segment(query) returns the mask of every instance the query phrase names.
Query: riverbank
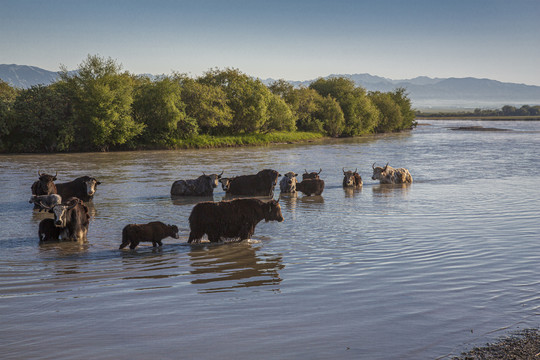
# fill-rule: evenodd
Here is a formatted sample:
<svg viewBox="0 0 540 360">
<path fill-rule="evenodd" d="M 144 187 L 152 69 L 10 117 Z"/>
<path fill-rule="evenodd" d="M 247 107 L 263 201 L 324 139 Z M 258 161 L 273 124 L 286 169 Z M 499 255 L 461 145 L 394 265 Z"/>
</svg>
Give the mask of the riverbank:
<svg viewBox="0 0 540 360">
<path fill-rule="evenodd" d="M 456 115 L 427 114 L 423 115 L 417 115 L 415 120 L 467 120 L 490 121 L 540 121 L 540 116 L 461 116 L 457 114 Z"/>
<path fill-rule="evenodd" d="M 459 357 L 454 357 L 453 360 L 461 360 L 500 359 L 538 359 L 540 356 L 540 333 L 539 329 L 527 329 L 503 338 L 492 344 L 489 343 L 485 346 L 481 347 L 477 347 L 467 352 L 462 353 Z"/>
</svg>

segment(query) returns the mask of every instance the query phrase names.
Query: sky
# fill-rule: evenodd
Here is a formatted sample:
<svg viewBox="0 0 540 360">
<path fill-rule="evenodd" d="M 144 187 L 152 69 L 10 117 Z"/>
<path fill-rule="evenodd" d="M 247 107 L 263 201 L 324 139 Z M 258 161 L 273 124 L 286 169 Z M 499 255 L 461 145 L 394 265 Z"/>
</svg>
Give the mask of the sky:
<svg viewBox="0 0 540 360">
<path fill-rule="evenodd" d="M 90 1 L 68 0 L 0 0 L 0 64 L 30 65 L 57 72 L 62 64 L 73 70 L 90 54 L 115 59 L 124 69 L 136 74 L 170 74 L 174 71 L 197 77 L 212 68 L 235 68 L 249 75 L 264 79 L 309 80 L 326 75 L 365 73 L 395 79 L 407 79 L 419 76 L 488 78 L 500 81 L 540 85 L 540 0 L 323 0 L 230 0 L 170 0 L 94 0 Z"/>
</svg>

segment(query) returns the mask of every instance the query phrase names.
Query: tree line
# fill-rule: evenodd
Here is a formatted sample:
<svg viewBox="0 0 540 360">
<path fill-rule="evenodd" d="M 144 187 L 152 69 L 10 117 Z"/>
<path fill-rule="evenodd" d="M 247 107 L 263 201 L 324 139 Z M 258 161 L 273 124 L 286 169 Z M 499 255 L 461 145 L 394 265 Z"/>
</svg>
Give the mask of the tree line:
<svg viewBox="0 0 540 360">
<path fill-rule="evenodd" d="M 153 78 L 146 76 L 136 76 L 126 71 L 113 59 L 90 54 L 80 65 L 78 72 L 69 72 L 61 66 L 59 80 L 52 84 L 33 86 L 27 89 L 17 89 L 0 80 L 0 152 L 56 152 L 159 148 L 174 148 L 179 141 L 205 136 L 234 136 L 246 134 L 266 134 L 274 132 L 314 132 L 333 137 L 346 137 L 381 132 L 398 131 L 415 127 L 415 115 L 405 89 L 399 88 L 392 92 L 368 92 L 347 78 L 318 79 L 306 87 L 296 88 L 284 80 L 278 80 L 268 86 L 236 69 L 211 69 L 196 79 L 180 73 Z"/>
<path fill-rule="evenodd" d="M 505 105 L 499 109 L 483 109 L 477 108 L 472 111 L 448 112 L 442 112 L 430 113 L 418 111 L 415 114 L 420 117 L 453 117 L 451 118 L 460 117 L 525 117 L 540 117 L 540 105 L 530 106 L 532 105 L 522 105 L 521 107 L 517 107 L 509 105 Z"/>
</svg>

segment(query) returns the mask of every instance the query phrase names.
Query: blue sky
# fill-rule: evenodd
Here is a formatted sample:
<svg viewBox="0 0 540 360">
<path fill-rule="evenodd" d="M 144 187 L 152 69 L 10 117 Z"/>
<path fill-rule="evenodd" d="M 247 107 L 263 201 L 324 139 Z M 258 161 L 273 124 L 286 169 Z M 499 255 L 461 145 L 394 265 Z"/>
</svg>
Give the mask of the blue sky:
<svg viewBox="0 0 540 360">
<path fill-rule="evenodd" d="M 366 73 L 396 79 L 412 78 L 417 76 L 489 78 L 502 81 L 540 85 L 540 0 L 436 0 L 306 1 L 236 0 L 160 1 L 118 0 L 66 1 L 0 0 L 0 64 L 17 64 L 37 66 L 49 70 L 58 70 L 61 63 L 74 70 L 89 53 L 114 58 L 132 73 L 169 74 L 173 71 L 199 76 L 210 68 L 234 67 L 252 76 L 292 80 L 308 80 L 331 74 Z"/>
</svg>

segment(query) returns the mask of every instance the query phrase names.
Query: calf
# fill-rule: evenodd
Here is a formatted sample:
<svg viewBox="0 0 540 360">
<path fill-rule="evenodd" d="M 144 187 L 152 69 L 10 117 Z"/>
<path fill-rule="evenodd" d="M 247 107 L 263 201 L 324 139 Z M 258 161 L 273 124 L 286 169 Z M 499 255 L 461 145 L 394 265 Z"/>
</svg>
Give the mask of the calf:
<svg viewBox="0 0 540 360">
<path fill-rule="evenodd" d="M 39 209 L 39 211 L 46 210 L 53 207 L 54 205 L 61 204 L 62 200 L 61 196 L 57 194 L 51 194 L 49 195 L 34 195 L 30 198 L 29 203 L 33 203 L 35 208 Z"/>
<path fill-rule="evenodd" d="M 308 173 L 306 169 L 304 174 L 302 174 L 302 180 L 311 179 L 320 179 L 319 175 L 322 171 L 322 167 L 319 172 L 313 171 L 315 172 Z"/>
<path fill-rule="evenodd" d="M 391 167 L 387 163 L 385 167 L 375 167 L 375 162 L 372 166 L 373 170 L 372 180 L 379 180 L 381 184 L 405 184 L 413 182 L 412 176 L 408 170 L 404 168 L 399 168 L 395 169 Z"/>
<path fill-rule="evenodd" d="M 55 226 L 54 220 L 50 218 L 42 220 L 39 224 L 39 228 L 38 232 L 39 240 L 40 242 L 53 241 L 58 241 L 61 235 L 62 229 Z"/>
<path fill-rule="evenodd" d="M 190 232 L 188 243 L 198 242 L 206 233 L 210 242 L 218 242 L 221 238 L 248 239 L 254 234 L 256 226 L 261 220 L 282 222 L 284 220 L 281 212 L 281 208 L 278 201 L 272 200 L 268 202 L 264 202 L 258 199 L 235 199 L 235 200 L 215 202 L 203 202 L 199 203 L 193 208 L 189 218 Z"/>
<path fill-rule="evenodd" d="M 296 193 L 296 189 L 297 179 L 295 178 L 299 175 L 292 172 L 287 172 L 281 180 L 279 186 L 280 184 L 280 192 L 283 193 Z"/>
<path fill-rule="evenodd" d="M 33 195 L 44 195 L 55 194 L 57 193 L 57 189 L 54 182 L 57 178 L 57 173 L 53 176 L 45 173 L 41 174 L 38 170 L 39 179 L 32 184 L 31 189 Z"/>
<path fill-rule="evenodd" d="M 325 185 L 324 181 L 320 179 L 306 179 L 296 184 L 296 190 L 299 191 L 308 196 L 311 196 L 312 194 L 317 195 L 321 195 L 324 189 L 324 185 Z"/>
<path fill-rule="evenodd" d="M 345 171 L 344 168 L 342 169 L 344 176 L 343 183 L 343 187 L 359 187 L 363 185 L 363 182 L 361 177 L 358 173 L 356 168 L 354 172 L 352 171 Z"/>
<path fill-rule="evenodd" d="M 174 225 L 167 225 L 160 221 L 156 221 L 145 224 L 129 224 L 124 227 L 122 233 L 122 242 L 119 249 L 122 249 L 129 244 L 131 249 L 135 249 L 141 241 L 153 243 L 153 247 L 162 246 L 162 240 L 167 237 L 178 238 L 178 227 Z"/>
</svg>

